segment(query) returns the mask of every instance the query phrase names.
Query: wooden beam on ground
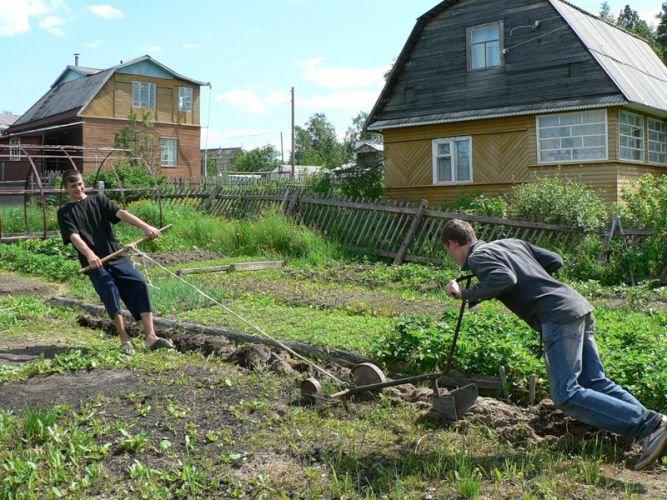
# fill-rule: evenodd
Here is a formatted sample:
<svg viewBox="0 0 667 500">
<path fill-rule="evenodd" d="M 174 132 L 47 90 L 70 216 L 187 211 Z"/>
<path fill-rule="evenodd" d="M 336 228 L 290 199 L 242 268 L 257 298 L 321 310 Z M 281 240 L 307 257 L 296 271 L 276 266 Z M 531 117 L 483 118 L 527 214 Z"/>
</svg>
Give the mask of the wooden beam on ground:
<svg viewBox="0 0 667 500">
<path fill-rule="evenodd" d="M 267 345 L 277 350 L 282 350 L 282 347 L 270 339 L 233 330 L 179 321 L 161 317 L 154 317 L 154 325 L 159 328 L 184 331 L 191 334 L 207 335 L 220 337 L 224 337 L 234 342 Z M 325 360 L 329 360 L 347 367 L 366 362 L 371 362 L 370 359 L 360 354 L 340 349 L 331 349 L 324 346 L 317 346 L 295 341 L 280 341 L 285 345 L 303 356 Z M 107 317 L 104 306 L 88 304 L 80 300 L 60 296 L 56 296 L 50 299 L 53 304 L 59 307 L 71 309 L 77 309 L 99 317 Z M 120 312 L 127 321 L 134 321 L 131 315 L 126 309 Z"/>
<path fill-rule="evenodd" d="M 245 262 L 225 265 L 211 266 L 207 266 L 192 268 L 183 268 L 175 272 L 179 276 L 194 274 L 223 272 L 240 271 L 251 271 L 275 269 L 283 267 L 286 262 L 284 259 L 280 261 Z"/>
</svg>

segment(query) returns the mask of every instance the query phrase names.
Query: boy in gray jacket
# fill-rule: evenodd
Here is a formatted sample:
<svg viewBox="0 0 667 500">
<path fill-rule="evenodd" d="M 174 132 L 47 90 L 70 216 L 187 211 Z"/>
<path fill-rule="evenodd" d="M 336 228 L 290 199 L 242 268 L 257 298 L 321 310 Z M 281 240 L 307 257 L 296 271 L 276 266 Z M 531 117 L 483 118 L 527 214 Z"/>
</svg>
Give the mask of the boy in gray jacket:
<svg viewBox="0 0 667 500">
<path fill-rule="evenodd" d="M 594 337 L 595 325 L 592 305 L 572 288 L 554 279 L 551 275 L 564 265 L 562 259 L 558 254 L 517 239 L 507 239 L 490 242 L 478 241 L 472 227 L 467 222 L 453 219 L 445 227 L 442 234 L 442 242 L 448 254 L 462 269 L 471 271 L 478 279 L 479 283 L 462 292 L 455 279 L 446 285 L 446 291 L 450 296 L 473 303 L 496 298 L 541 335 L 551 395 L 554 402 L 565 414 L 590 425 L 634 438 L 645 439 L 642 454 L 633 467 L 638 470 L 650 467 L 667 449 L 667 416 L 647 409 L 629 393 L 605 376 Z"/>
</svg>

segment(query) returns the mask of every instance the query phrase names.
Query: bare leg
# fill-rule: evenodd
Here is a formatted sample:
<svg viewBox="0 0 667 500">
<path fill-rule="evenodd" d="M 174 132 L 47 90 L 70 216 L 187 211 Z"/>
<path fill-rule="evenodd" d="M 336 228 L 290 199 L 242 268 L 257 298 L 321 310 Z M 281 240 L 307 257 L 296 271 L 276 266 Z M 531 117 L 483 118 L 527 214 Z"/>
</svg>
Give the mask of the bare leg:
<svg viewBox="0 0 667 500">
<path fill-rule="evenodd" d="M 150 347 L 157 339 L 154 329 L 153 318 L 152 312 L 146 312 L 140 314 L 143 326 L 145 337 L 145 343 L 146 347 Z"/>
<path fill-rule="evenodd" d="M 121 344 L 125 343 L 130 341 L 130 338 L 125 328 L 123 317 L 119 313 L 114 317 L 113 322 L 120 336 Z"/>
</svg>

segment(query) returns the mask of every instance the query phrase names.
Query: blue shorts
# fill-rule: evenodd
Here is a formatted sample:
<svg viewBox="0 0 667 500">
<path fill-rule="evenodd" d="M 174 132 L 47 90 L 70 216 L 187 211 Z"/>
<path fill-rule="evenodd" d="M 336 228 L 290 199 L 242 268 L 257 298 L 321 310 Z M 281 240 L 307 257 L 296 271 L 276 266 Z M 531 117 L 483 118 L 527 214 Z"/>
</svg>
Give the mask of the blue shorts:
<svg viewBox="0 0 667 500">
<path fill-rule="evenodd" d="M 147 284 L 144 278 L 128 260 L 118 263 L 105 265 L 98 269 L 91 270 L 86 273 L 90 278 L 97 293 L 104 304 L 109 317 L 113 320 L 121 311 L 121 299 L 136 321 L 139 320 L 141 313 L 152 312 Z"/>
</svg>

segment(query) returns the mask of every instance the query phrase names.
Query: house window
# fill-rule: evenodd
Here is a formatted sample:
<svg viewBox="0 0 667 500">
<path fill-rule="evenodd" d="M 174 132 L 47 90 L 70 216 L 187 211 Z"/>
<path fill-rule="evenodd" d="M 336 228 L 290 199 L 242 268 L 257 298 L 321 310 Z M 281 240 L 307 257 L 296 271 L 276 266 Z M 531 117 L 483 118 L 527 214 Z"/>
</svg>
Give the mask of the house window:
<svg viewBox="0 0 667 500">
<path fill-rule="evenodd" d="M 179 111 L 184 112 L 193 112 L 193 88 L 189 87 L 179 87 L 179 96 L 178 107 Z"/>
<path fill-rule="evenodd" d="M 156 109 L 156 84 L 148 82 L 132 81 L 133 93 L 133 107 L 139 108 Z"/>
<path fill-rule="evenodd" d="M 667 165 L 667 121 L 650 118 L 648 120 L 648 139 L 649 161 L 656 164 Z"/>
<path fill-rule="evenodd" d="M 10 139 L 10 161 L 16 161 L 20 160 L 21 155 L 20 148 L 20 138 L 14 138 Z"/>
<path fill-rule="evenodd" d="M 569 162 L 607 160 L 607 132 L 606 109 L 582 112 L 546 115 L 537 117 L 537 126 L 538 158 L 540 163 Z"/>
<path fill-rule="evenodd" d="M 643 116 L 625 111 L 620 111 L 620 125 L 619 129 L 620 139 L 620 159 L 627 160 L 640 161 L 644 161 L 644 123 Z"/>
<path fill-rule="evenodd" d="M 502 42 L 503 22 L 496 22 L 494 23 L 473 27 L 468 29 L 468 51 L 469 69 L 474 70 L 485 69 L 502 65 Z"/>
<path fill-rule="evenodd" d="M 173 167 L 177 166 L 177 157 L 178 143 L 177 139 L 173 138 L 161 138 L 161 166 L 166 167 Z"/>
<path fill-rule="evenodd" d="M 435 139 L 432 144 L 433 164 L 433 184 L 443 184 L 466 183 L 472 182 L 472 139 L 469 137 L 457 137 L 453 138 Z"/>
</svg>

